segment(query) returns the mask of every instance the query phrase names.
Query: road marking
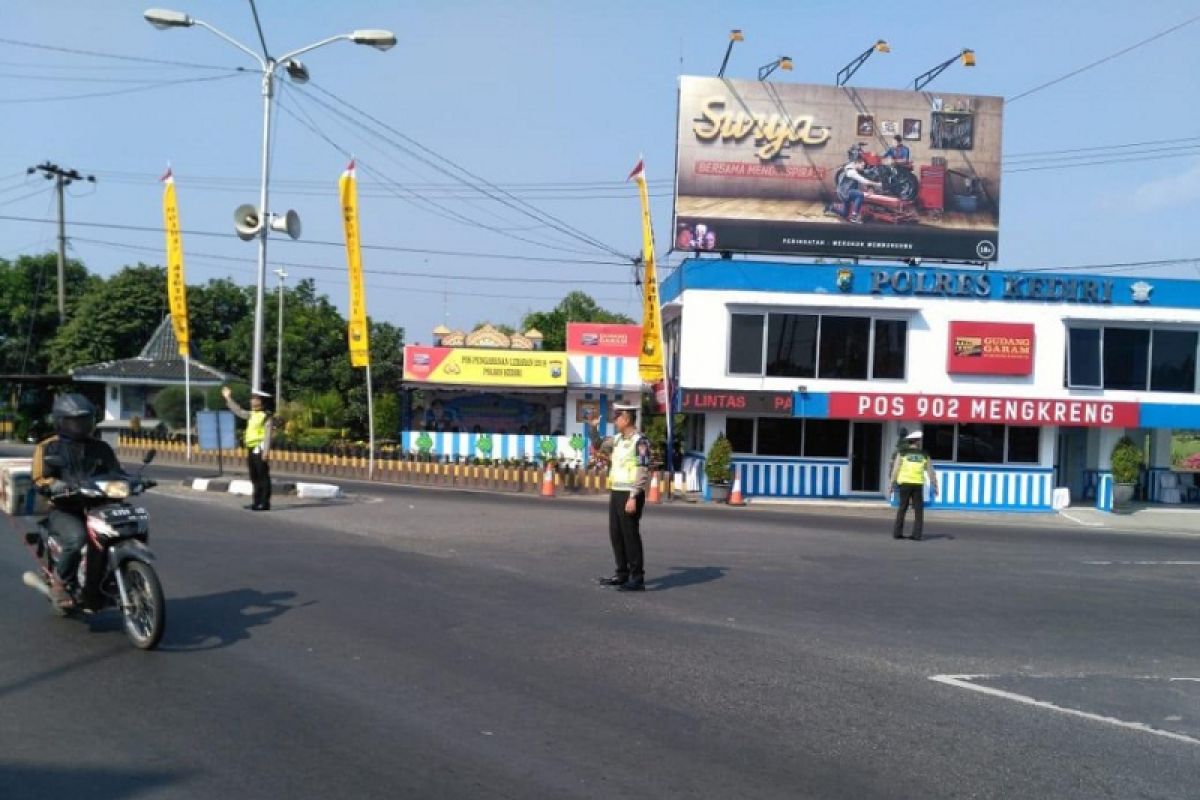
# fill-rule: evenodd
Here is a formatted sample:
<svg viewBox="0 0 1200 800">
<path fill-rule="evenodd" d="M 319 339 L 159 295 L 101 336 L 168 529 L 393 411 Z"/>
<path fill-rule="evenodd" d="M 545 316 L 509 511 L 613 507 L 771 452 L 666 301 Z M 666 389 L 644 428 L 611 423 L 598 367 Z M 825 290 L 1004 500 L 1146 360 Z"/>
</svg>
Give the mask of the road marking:
<svg viewBox="0 0 1200 800">
<path fill-rule="evenodd" d="M 1115 718 L 1060 706 L 1024 695 L 971 683 L 975 680 L 998 677 L 993 675 L 935 675 L 928 678 L 932 681 L 1004 699 L 1094 721 L 1101 722 L 1131 730 L 1147 733 L 1194 745 L 1200 745 L 1200 739 L 1185 735 L 1159 729 L 1140 722 L 1131 722 Z M 1168 679 L 1171 680 L 1197 680 L 1192 678 Z"/>
<path fill-rule="evenodd" d="M 1200 560 L 1181 560 L 1167 561 L 1145 560 L 1123 561 L 1105 561 L 1097 560 L 1095 561 L 1083 561 L 1082 563 L 1086 565 L 1134 565 L 1157 566 L 1200 566 Z"/>
<path fill-rule="evenodd" d="M 1089 527 L 1104 527 L 1103 523 L 1099 522 L 1089 522 L 1076 517 L 1064 511 L 1060 510 L 1057 513 L 1066 518 L 1077 523 L 1077 524 Z"/>
</svg>

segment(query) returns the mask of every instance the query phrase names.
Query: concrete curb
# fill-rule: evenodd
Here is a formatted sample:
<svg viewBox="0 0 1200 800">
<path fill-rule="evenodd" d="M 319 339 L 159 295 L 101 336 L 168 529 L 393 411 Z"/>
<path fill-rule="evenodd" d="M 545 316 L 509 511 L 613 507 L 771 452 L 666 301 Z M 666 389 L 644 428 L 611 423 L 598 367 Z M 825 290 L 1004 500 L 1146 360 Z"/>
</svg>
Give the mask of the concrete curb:
<svg viewBox="0 0 1200 800">
<path fill-rule="evenodd" d="M 330 499 L 343 496 L 340 486 L 330 484 L 283 481 L 272 481 L 272 493 L 280 495 L 293 495 L 301 497 Z M 183 487 L 197 491 L 222 492 L 240 496 L 252 496 L 252 483 L 247 479 L 227 478 L 189 478 L 181 481 Z"/>
</svg>

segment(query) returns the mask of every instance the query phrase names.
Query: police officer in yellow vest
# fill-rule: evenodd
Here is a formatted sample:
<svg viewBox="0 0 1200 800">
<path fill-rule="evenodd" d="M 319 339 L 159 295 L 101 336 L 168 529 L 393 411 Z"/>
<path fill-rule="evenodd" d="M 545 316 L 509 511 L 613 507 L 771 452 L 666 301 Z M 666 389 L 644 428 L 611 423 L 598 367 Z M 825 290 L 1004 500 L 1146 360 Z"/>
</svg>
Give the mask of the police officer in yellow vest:
<svg viewBox="0 0 1200 800">
<path fill-rule="evenodd" d="M 929 479 L 932 497 L 936 497 L 938 493 L 937 477 L 928 454 L 922 449 L 923 433 L 918 431 L 905 436 L 903 449 L 896 455 L 891 472 L 890 482 L 892 493 L 898 493 L 898 507 L 893 529 L 893 538 L 902 540 L 905 516 L 910 502 L 914 510 L 914 522 L 911 535 L 913 541 L 921 541 L 923 533 L 924 488 L 926 475 Z"/>
<path fill-rule="evenodd" d="M 621 591 L 644 591 L 644 555 L 639 526 L 648 488 L 651 451 L 649 440 L 638 432 L 636 425 L 638 405 L 615 403 L 613 421 L 618 434 L 601 440 L 599 433 L 599 420 L 594 420 L 585 428 L 594 447 L 609 458 L 611 488 L 609 510 L 609 534 L 616 565 L 615 573 L 610 577 L 599 578 L 598 582 L 606 586 L 615 586 Z"/>
<path fill-rule="evenodd" d="M 268 459 L 272 428 L 272 419 L 264 408 L 264 401 L 272 396 L 268 393 L 258 390 L 253 391 L 250 400 L 250 412 L 246 411 L 234 401 L 230 387 L 223 387 L 222 392 L 228 408 L 237 416 L 247 421 L 244 437 L 244 443 L 248 452 L 248 466 L 250 479 L 253 485 L 253 502 L 249 509 L 255 511 L 266 511 L 270 509 L 271 489 Z"/>
</svg>

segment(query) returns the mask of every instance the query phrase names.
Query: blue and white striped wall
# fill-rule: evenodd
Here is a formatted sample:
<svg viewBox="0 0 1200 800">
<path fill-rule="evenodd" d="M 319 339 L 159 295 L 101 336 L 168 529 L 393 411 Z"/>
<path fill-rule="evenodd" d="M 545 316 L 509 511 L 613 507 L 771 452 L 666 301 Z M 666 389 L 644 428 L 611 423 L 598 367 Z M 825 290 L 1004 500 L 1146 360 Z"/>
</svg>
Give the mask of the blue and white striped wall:
<svg viewBox="0 0 1200 800">
<path fill-rule="evenodd" d="M 626 357 L 572 354 L 568 356 L 568 384 L 572 389 L 585 387 L 640 391 L 641 385 L 637 358 Z"/>
<path fill-rule="evenodd" d="M 1144 468 L 1141 472 L 1141 484 L 1143 495 L 1143 499 L 1149 502 L 1161 502 L 1161 494 L 1160 477 L 1172 471 L 1170 467 L 1150 467 Z"/>
<path fill-rule="evenodd" d="M 1096 495 L 1096 508 L 1101 511 L 1113 512 L 1115 503 L 1114 495 L 1115 489 L 1115 484 L 1111 472 L 1099 472 L 1098 477 Z"/>
<path fill-rule="evenodd" d="M 734 471 L 741 480 L 743 495 L 748 496 L 779 497 L 841 497 L 848 494 L 849 487 L 848 476 L 849 460 L 774 459 L 760 458 L 734 458 L 733 463 Z"/>
<path fill-rule="evenodd" d="M 543 439 L 555 440 L 557 458 L 567 460 L 581 459 L 582 455 L 570 447 L 570 436 L 544 436 L 513 434 L 491 434 L 492 448 L 490 456 L 486 456 L 477 449 L 480 434 L 470 433 L 428 432 L 433 442 L 430 453 L 439 458 L 487 458 L 505 460 L 514 458 L 534 461 L 542 459 L 540 444 Z M 422 431 L 402 431 L 401 441 L 404 452 L 412 454 L 419 452 L 417 441 Z"/>
<path fill-rule="evenodd" d="M 1052 510 L 1052 499 L 1054 484 L 1053 468 L 1019 467 L 1015 468 L 942 465 L 935 465 L 940 490 L 937 498 L 930 501 L 926 488 L 927 504 L 931 507 L 972 510 L 1023 511 L 1047 512 Z"/>
</svg>

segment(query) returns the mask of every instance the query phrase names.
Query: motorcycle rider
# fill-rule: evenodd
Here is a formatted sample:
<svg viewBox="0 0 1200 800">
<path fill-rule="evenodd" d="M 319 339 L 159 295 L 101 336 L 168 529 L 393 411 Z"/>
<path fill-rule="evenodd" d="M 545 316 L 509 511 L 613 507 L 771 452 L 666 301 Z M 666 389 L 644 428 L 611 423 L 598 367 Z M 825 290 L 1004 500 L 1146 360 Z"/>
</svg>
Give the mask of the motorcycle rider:
<svg viewBox="0 0 1200 800">
<path fill-rule="evenodd" d="M 69 493 L 82 482 L 97 476 L 124 473 L 112 448 L 101 440 L 93 437 L 97 414 L 95 407 L 85 396 L 74 393 L 57 395 L 52 408 L 52 415 L 55 434 L 39 442 L 34 451 L 32 463 L 32 478 L 38 489 L 50 496 L 52 507 L 47 519 L 49 526 L 62 548 L 56 567 L 56 578 L 51 587 L 52 599 L 61 608 L 69 608 L 74 604 L 65 587 L 77 568 L 86 539 L 85 506 L 81 496 Z M 93 576 L 89 575 L 83 588 L 89 592 L 94 591 Z M 54 463 L 47 463 L 47 457 L 52 457 Z"/>
<path fill-rule="evenodd" d="M 865 195 L 864 186 L 882 190 L 882 184 L 867 177 L 863 173 L 865 162 L 861 150 L 854 150 L 851 161 L 845 165 L 841 171 L 839 184 L 836 188 L 839 199 L 838 202 L 827 204 L 825 208 L 826 215 L 842 216 L 852 223 L 861 223 L 861 210 Z"/>
</svg>

